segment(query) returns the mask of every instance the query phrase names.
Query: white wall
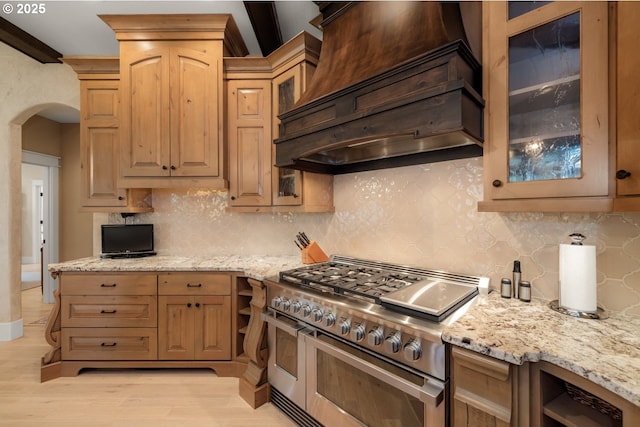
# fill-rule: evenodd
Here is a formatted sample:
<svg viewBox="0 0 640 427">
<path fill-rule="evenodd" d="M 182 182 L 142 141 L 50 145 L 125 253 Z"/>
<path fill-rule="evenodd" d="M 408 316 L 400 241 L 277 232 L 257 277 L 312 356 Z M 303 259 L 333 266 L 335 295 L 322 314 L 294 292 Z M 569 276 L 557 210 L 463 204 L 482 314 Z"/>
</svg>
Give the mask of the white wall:
<svg viewBox="0 0 640 427">
<path fill-rule="evenodd" d="M 22 335 L 20 280 L 21 250 L 21 126 L 29 117 L 46 108 L 55 105 L 65 105 L 79 109 L 79 85 L 75 74 L 69 66 L 62 64 L 40 64 L 5 44 L 0 42 L 0 98 L 2 102 L 0 109 L 0 195 L 4 201 L 0 207 L 0 341 L 13 339 Z"/>
</svg>

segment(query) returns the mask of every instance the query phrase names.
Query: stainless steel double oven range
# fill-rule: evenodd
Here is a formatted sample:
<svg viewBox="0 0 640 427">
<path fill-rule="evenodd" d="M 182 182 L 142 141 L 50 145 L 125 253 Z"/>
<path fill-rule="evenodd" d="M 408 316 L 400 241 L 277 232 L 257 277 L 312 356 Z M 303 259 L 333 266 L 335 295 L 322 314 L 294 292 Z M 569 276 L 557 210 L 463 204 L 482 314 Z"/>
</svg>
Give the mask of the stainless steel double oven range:
<svg viewBox="0 0 640 427">
<path fill-rule="evenodd" d="M 475 300 L 476 295 L 488 292 L 489 279 L 333 255 L 329 261 L 281 272 L 278 280 L 267 280 L 268 308 L 263 317 L 268 323 L 269 366 L 268 371 L 273 403 L 302 426 L 349 427 L 362 426 L 447 427 L 449 370 L 441 334 L 444 327 L 459 318 Z"/>
</svg>

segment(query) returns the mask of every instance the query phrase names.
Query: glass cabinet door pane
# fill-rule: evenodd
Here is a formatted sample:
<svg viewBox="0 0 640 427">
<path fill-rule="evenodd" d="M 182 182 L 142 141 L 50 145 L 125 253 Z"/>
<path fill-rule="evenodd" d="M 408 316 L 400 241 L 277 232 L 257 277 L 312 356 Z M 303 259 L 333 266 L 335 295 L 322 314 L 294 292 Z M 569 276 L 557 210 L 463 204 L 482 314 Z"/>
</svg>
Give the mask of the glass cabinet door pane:
<svg viewBox="0 0 640 427">
<path fill-rule="evenodd" d="M 551 1 L 510 1 L 508 4 L 508 18 L 513 19 L 526 13 L 532 11 L 541 7 L 547 4 L 551 3 Z"/>
<path fill-rule="evenodd" d="M 582 154 L 581 137 L 580 92 L 580 13 L 578 12 L 509 38 L 509 182 L 577 178 L 581 176 L 581 160 Z"/>
<path fill-rule="evenodd" d="M 293 76 L 278 85 L 278 114 L 281 114 L 290 110 L 294 106 L 295 100 L 295 80 Z M 277 193 L 278 197 L 294 197 L 296 194 L 295 170 L 288 168 L 278 168 Z"/>
</svg>

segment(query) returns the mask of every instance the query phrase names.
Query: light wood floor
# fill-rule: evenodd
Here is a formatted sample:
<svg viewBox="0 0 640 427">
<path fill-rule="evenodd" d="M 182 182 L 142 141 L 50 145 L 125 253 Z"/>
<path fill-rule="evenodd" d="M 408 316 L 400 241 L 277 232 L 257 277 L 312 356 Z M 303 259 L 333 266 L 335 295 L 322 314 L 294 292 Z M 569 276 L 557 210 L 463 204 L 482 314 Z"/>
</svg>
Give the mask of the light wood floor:
<svg viewBox="0 0 640 427">
<path fill-rule="evenodd" d="M 122 427 L 255 427 L 295 427 L 293 423 L 270 403 L 254 410 L 238 396 L 238 380 L 234 378 L 219 378 L 210 370 L 119 370 L 89 371 L 72 378 L 60 378 L 40 384 L 40 359 L 49 347 L 44 338 L 44 324 L 40 321 L 48 316 L 51 306 L 41 304 L 40 288 L 23 291 L 24 337 L 10 342 L 0 342 L 0 427 Z"/>
</svg>

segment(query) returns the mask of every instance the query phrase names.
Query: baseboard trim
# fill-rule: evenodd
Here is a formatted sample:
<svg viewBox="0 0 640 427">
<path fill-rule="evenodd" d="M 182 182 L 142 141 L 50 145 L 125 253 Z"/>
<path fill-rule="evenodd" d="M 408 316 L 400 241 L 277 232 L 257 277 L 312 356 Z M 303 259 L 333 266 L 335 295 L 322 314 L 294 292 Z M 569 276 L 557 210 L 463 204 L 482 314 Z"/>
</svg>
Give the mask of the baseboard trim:
<svg viewBox="0 0 640 427">
<path fill-rule="evenodd" d="M 23 319 L 20 319 L 12 322 L 0 323 L 0 342 L 9 341 L 14 340 L 23 336 Z"/>
</svg>

